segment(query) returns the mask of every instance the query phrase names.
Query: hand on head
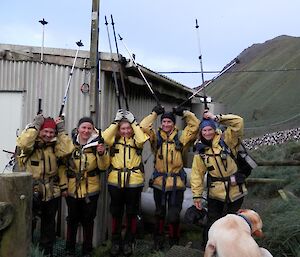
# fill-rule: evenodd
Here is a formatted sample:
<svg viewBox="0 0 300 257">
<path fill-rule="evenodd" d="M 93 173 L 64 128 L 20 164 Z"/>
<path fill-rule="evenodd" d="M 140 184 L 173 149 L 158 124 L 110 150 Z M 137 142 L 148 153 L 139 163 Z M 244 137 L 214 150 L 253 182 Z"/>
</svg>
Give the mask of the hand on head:
<svg viewBox="0 0 300 257">
<path fill-rule="evenodd" d="M 115 120 L 113 121 L 118 122 L 124 118 L 124 113 L 123 109 L 119 109 L 116 114 L 115 119 Z"/>
<path fill-rule="evenodd" d="M 154 112 L 158 115 L 163 114 L 165 111 L 164 107 L 160 105 L 156 105 L 152 110 L 152 112 Z"/>
<path fill-rule="evenodd" d="M 205 110 L 203 114 L 203 118 L 206 119 L 211 119 L 213 120 L 217 117 L 215 115 L 207 110 Z"/>
<path fill-rule="evenodd" d="M 173 113 L 177 115 L 178 116 L 183 116 L 183 113 L 186 109 L 180 106 L 178 107 L 173 107 Z"/>
</svg>

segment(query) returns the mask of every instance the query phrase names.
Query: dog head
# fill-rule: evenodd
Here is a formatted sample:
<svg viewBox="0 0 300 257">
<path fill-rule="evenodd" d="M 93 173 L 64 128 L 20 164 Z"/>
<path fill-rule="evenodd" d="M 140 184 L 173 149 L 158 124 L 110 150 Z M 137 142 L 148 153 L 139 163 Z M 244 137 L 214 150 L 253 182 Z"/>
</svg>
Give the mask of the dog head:
<svg viewBox="0 0 300 257">
<path fill-rule="evenodd" d="M 256 236 L 257 237 L 262 237 L 264 236 L 262 231 L 262 227 L 263 225 L 262 220 L 259 215 L 258 213 L 253 210 L 249 209 L 240 209 L 238 212 L 238 214 L 240 214 L 247 218 L 251 224 L 252 232 L 251 230 L 252 235 Z"/>
</svg>

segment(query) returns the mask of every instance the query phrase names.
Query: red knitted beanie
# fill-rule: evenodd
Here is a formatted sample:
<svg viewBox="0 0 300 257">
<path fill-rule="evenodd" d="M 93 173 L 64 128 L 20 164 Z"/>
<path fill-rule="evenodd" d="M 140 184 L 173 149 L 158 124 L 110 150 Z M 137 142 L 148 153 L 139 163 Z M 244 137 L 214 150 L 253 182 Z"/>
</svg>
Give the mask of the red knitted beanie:
<svg viewBox="0 0 300 257">
<path fill-rule="evenodd" d="M 56 128 L 56 124 L 55 122 L 52 118 L 48 117 L 50 118 L 46 118 L 45 117 L 44 122 L 41 127 L 40 130 L 47 128 L 57 129 Z"/>
</svg>

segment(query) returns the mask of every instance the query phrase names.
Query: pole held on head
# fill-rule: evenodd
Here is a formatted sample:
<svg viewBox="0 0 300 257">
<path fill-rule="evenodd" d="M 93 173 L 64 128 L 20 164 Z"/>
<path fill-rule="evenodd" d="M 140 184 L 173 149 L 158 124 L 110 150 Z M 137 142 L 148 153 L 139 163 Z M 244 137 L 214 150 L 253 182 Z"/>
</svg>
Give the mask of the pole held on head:
<svg viewBox="0 0 300 257">
<path fill-rule="evenodd" d="M 200 40 L 200 37 L 198 21 L 196 18 L 196 23 L 195 27 L 197 32 L 198 45 L 199 51 L 199 57 L 197 58 L 199 58 L 201 73 L 202 83 L 203 87 L 205 82 L 204 77 L 203 67 L 202 56 Z M 207 98 L 205 90 L 205 87 L 203 90 L 204 97 L 203 95 L 204 101 L 204 109 L 208 110 L 209 109 L 208 107 Z"/>
<path fill-rule="evenodd" d="M 38 89 L 38 110 L 37 114 L 41 114 L 42 112 L 42 95 L 43 77 L 43 64 L 44 46 L 44 39 L 45 25 L 49 23 L 43 18 L 42 20 L 39 20 L 39 24 L 40 23 L 43 25 L 42 36 L 41 56 L 40 63 L 41 63 L 40 76 L 40 81 Z"/>
<path fill-rule="evenodd" d="M 137 68 L 144 81 L 146 84 L 152 95 L 156 101 L 158 105 L 161 105 L 159 100 L 157 96 L 155 94 L 152 88 L 145 77 L 143 73 L 136 62 L 135 61 L 131 53 L 123 41 L 123 38 L 119 35 L 121 34 L 118 34 L 119 38 L 119 39 L 122 43 L 129 55 L 131 60 L 136 68 Z"/>
<path fill-rule="evenodd" d="M 81 39 L 80 41 L 76 42 L 77 47 L 78 46 L 73 63 L 70 74 L 69 73 L 69 77 L 68 80 L 67 85 L 63 99 L 59 113 L 59 117 L 61 117 L 63 113 L 63 110 L 67 100 L 68 93 L 70 86 L 71 81 L 74 69 L 78 54 L 80 47 L 84 46 L 82 42 L 81 43 Z"/>
<path fill-rule="evenodd" d="M 115 25 L 112 14 L 111 17 L 111 23 L 113 30 L 114 37 L 116 50 L 117 51 L 118 61 L 120 65 L 120 70 L 121 82 L 123 94 L 124 100 L 125 100 L 126 110 L 129 110 L 129 108 L 127 96 L 125 85 L 124 79 L 124 75 L 122 69 L 121 63 L 121 59 L 119 53 L 118 45 L 116 35 L 115 28 L 114 24 Z"/>
</svg>

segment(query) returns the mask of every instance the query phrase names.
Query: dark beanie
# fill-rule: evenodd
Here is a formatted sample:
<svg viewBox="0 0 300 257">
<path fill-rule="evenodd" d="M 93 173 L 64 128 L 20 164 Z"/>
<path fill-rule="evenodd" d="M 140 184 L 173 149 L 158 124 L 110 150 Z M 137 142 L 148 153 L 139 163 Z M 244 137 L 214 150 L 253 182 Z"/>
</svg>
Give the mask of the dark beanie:
<svg viewBox="0 0 300 257">
<path fill-rule="evenodd" d="M 87 122 L 91 123 L 94 127 L 94 123 L 93 120 L 89 117 L 82 117 L 78 122 L 77 129 L 82 123 Z"/>
<path fill-rule="evenodd" d="M 165 118 L 167 118 L 173 121 L 175 125 L 176 121 L 176 118 L 173 112 L 165 112 L 165 113 L 161 115 L 161 121 Z"/>
<path fill-rule="evenodd" d="M 201 123 L 200 124 L 200 129 L 202 130 L 203 128 L 208 126 L 214 128 L 212 129 L 216 130 L 216 125 L 214 120 L 210 119 L 202 119 Z"/>
</svg>

